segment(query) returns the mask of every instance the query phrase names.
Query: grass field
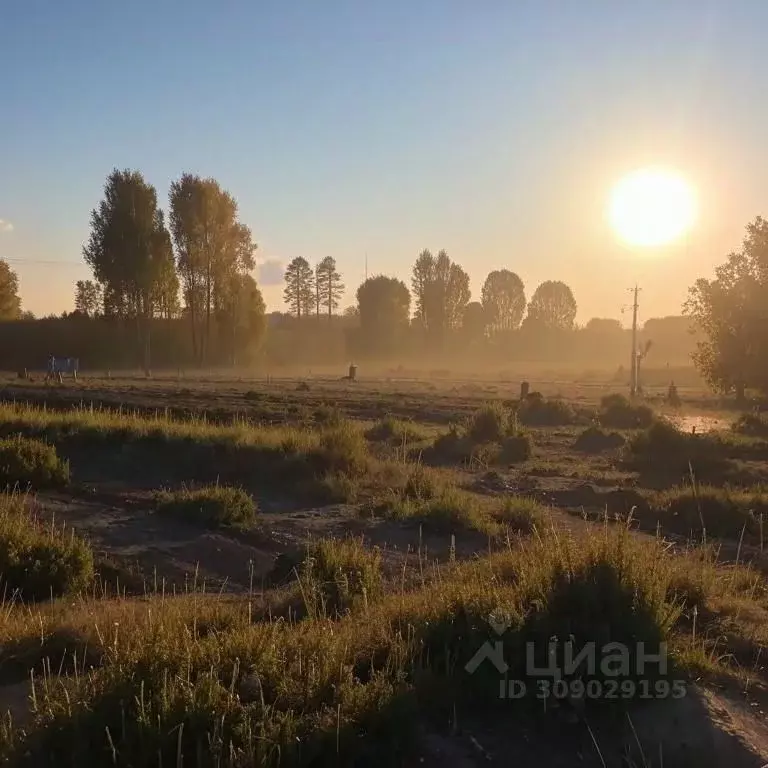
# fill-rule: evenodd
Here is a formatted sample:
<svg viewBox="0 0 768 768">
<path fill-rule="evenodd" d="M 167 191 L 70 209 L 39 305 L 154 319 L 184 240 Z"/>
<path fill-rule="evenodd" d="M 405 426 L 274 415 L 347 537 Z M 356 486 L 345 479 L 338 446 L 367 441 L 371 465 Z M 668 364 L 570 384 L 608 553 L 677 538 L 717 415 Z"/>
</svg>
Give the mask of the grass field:
<svg viewBox="0 0 768 768">
<path fill-rule="evenodd" d="M 552 381 L 521 402 L 517 384 L 502 380 L 290 379 L 182 378 L 180 374 L 152 379 L 87 377 L 60 386 L 6 379 L 0 405 L 0 472 L 8 488 L 0 501 L 0 709 L 9 711 L 0 729 L 0 762 L 12 765 L 177 766 L 466 765 L 760 765 L 768 759 L 764 721 L 768 705 L 768 432 L 757 417 L 744 418 L 700 390 L 682 390 L 683 406 L 668 409 L 659 392 L 631 405 L 606 382 Z M 568 665 L 558 688 L 542 673 L 554 637 L 571 640 L 579 665 Z M 642 669 L 643 654 L 663 654 L 667 668 Z M 604 666 L 610 643 L 623 651 L 619 667 Z M 593 644 L 600 658 L 593 668 L 587 661 Z M 475 657 L 483 648 L 493 651 L 481 665 Z"/>
</svg>

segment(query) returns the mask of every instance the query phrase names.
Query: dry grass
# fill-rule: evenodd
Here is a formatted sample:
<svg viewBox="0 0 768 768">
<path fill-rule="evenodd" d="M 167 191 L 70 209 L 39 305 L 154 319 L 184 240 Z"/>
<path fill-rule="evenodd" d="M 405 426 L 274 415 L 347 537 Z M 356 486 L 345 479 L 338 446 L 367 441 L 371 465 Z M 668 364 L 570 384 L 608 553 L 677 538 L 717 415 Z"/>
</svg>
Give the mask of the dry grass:
<svg viewBox="0 0 768 768">
<path fill-rule="evenodd" d="M 673 555 L 658 542 L 637 540 L 625 529 L 609 528 L 579 541 L 545 530 L 520 547 L 485 558 L 441 568 L 417 590 L 383 592 L 376 553 L 367 552 L 355 542 L 317 542 L 299 573 L 312 610 L 303 621 L 255 619 L 248 602 L 191 594 L 172 600 L 158 596 L 140 600 L 83 601 L 67 608 L 57 603 L 36 613 L 16 605 L 6 609 L 0 631 L 3 660 L 7 648 L 27 649 L 36 636 L 42 648 L 66 648 L 97 663 L 61 680 L 49 671 L 36 682 L 34 719 L 27 733 L 6 734 L 1 754 L 26 764 L 70 766 L 108 762 L 121 766 L 191 763 L 198 766 L 351 764 L 391 764 L 409 752 L 421 712 L 448 717 L 457 706 L 479 712 L 506 706 L 526 706 L 498 700 L 498 672 L 489 664 L 470 674 L 464 668 L 484 642 L 501 638 L 486 621 L 490 615 L 508 627 L 502 636 L 509 679 L 526 679 L 522 649 L 528 641 L 545 654 L 551 636 L 574 636 L 576 644 L 621 642 L 632 651 L 641 639 L 649 650 L 670 639 L 678 662 L 694 660 L 694 639 L 686 628 L 685 613 L 692 597 L 736 610 L 760 620 L 754 576 L 748 569 L 723 569 L 699 551 Z"/>
<path fill-rule="evenodd" d="M 234 483 L 258 482 L 279 485 L 298 495 L 316 500 L 348 500 L 347 496 L 354 497 L 360 482 L 370 475 L 373 462 L 360 429 L 348 421 L 316 429 L 282 426 L 266 427 L 239 421 L 226 425 L 208 423 L 204 418 L 182 421 L 172 420 L 162 413 L 152 416 L 88 409 L 59 412 L 7 403 L 0 405 L 0 431 L 47 439 L 60 445 L 98 449 L 103 454 L 111 449 L 123 455 L 133 445 L 145 462 L 151 459 L 153 465 L 173 468 L 188 476 Z"/>
</svg>

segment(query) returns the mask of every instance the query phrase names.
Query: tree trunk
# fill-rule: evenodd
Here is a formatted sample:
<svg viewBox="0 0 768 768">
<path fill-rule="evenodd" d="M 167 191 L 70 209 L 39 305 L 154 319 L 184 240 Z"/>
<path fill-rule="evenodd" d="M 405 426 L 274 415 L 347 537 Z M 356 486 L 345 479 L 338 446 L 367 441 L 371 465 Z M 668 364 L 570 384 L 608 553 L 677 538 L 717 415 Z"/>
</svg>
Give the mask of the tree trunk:
<svg viewBox="0 0 768 768">
<path fill-rule="evenodd" d="M 741 381 L 735 382 L 736 399 L 738 403 L 742 404 L 746 401 L 745 392 L 745 383 Z"/>
</svg>

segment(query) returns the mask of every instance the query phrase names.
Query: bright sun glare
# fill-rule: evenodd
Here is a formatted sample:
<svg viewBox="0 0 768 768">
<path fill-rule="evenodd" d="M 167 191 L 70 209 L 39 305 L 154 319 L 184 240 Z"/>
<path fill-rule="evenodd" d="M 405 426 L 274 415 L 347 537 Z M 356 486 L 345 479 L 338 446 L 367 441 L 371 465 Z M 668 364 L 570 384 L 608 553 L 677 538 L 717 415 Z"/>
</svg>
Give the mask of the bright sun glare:
<svg viewBox="0 0 768 768">
<path fill-rule="evenodd" d="M 689 184 L 680 176 L 664 170 L 647 168 L 636 171 L 622 178 L 612 191 L 609 204 L 609 216 L 612 227 L 620 238 L 631 246 L 650 247 L 664 245 L 682 236 L 692 225 L 696 215 L 696 204 L 694 194 Z"/>
</svg>

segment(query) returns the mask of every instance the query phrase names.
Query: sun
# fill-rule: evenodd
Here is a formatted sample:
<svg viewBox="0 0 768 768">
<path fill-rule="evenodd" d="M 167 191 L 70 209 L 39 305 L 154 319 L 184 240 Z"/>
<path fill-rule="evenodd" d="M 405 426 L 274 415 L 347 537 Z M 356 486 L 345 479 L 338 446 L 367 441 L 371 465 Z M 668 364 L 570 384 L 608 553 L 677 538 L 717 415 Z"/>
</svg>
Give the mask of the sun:
<svg viewBox="0 0 768 768">
<path fill-rule="evenodd" d="M 633 172 L 621 179 L 612 191 L 609 202 L 609 219 L 612 227 L 619 237 L 630 245 L 641 247 L 656 247 L 675 241 L 690 229 L 696 217 L 696 200 L 691 186 L 680 176 L 674 172 L 653 168 L 645 168 Z"/>
</svg>

